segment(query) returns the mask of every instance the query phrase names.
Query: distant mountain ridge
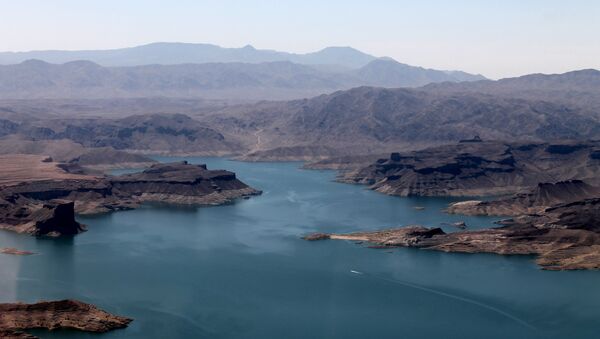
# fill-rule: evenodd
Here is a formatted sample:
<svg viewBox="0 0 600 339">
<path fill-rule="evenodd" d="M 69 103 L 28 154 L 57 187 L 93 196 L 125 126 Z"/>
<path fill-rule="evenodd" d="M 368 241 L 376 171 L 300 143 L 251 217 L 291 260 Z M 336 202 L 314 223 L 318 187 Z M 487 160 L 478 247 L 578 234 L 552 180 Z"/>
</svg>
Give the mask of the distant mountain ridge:
<svg viewBox="0 0 600 339">
<path fill-rule="evenodd" d="M 0 135 L 22 134 L 30 138 L 67 138 L 88 146 L 103 146 L 149 152 L 161 144 L 160 150 L 171 151 L 187 142 L 185 152 L 219 154 L 251 154 L 253 160 L 285 158 L 290 159 L 320 158 L 333 155 L 374 154 L 422 148 L 471 138 L 477 134 L 484 140 L 525 141 L 583 140 L 600 138 L 600 91 L 596 85 L 600 78 L 600 71 L 585 70 L 556 75 L 535 75 L 497 81 L 479 81 L 472 83 L 444 83 L 415 88 L 386 88 L 362 86 L 346 90 L 332 90 L 337 86 L 352 86 L 362 70 L 347 72 L 344 76 L 289 62 L 252 64 L 236 63 L 157 65 L 130 67 L 103 67 L 88 61 L 80 61 L 57 65 L 32 60 L 18 65 L 0 66 L 0 99 L 0 113 L 6 120 L 0 122 Z M 334 92 L 305 99 L 282 101 L 240 102 L 236 104 L 201 103 L 185 97 L 218 94 L 231 98 L 244 93 L 262 94 L 271 99 L 285 91 L 289 94 Z M 117 119 L 125 115 L 149 113 L 147 109 L 138 108 L 154 106 L 153 113 L 188 113 L 192 119 L 179 116 L 148 120 L 111 122 L 119 128 L 106 126 L 95 120 L 83 129 L 73 120 L 91 107 L 92 117 L 104 117 L 115 109 L 122 113 L 113 115 Z M 38 128 L 55 121 L 64 126 L 66 118 L 75 134 L 64 134 L 57 126 L 52 133 L 42 128 L 24 129 L 30 119 L 15 119 L 22 110 L 32 117 L 43 118 L 45 112 L 53 113 Z M 406 65 L 378 60 L 373 63 L 402 70 Z M 122 129 L 141 130 L 149 125 L 155 126 L 131 138 Z M 186 130 L 173 137 L 160 126 L 177 131 Z M 389 78 L 380 77 L 382 81 L 396 82 L 396 76 L 391 71 Z M 86 95 L 102 95 L 103 99 L 85 101 Z M 422 70 L 427 74 L 440 77 L 440 71 Z M 361 69 L 368 75 L 374 65 L 370 64 Z M 16 92 L 23 100 L 9 100 Z M 33 100 L 47 95 L 58 99 Z M 59 99 L 66 94 L 77 99 Z M 178 119 L 182 121 L 174 126 L 169 125 Z M 154 145 L 152 149 L 144 149 L 144 145 Z M 190 134 L 193 140 L 180 136 Z M 195 124 L 194 132 L 186 131 Z M 161 139 L 169 140 L 164 144 L 158 143 Z M 130 98 L 115 99 L 120 95 Z"/>
<path fill-rule="evenodd" d="M 68 51 L 57 50 L 16 52 L 0 52 L 0 64 L 16 64 L 31 59 L 37 59 L 52 63 L 60 64 L 80 60 L 88 60 L 103 66 L 135 66 L 155 64 L 168 65 L 190 63 L 218 63 L 223 62 L 258 63 L 284 61 L 289 61 L 300 64 L 313 65 L 325 64 L 338 65 L 349 68 L 359 68 L 378 58 L 362 52 L 350 47 L 327 47 L 319 51 L 303 54 L 299 54 L 269 50 L 256 49 L 249 45 L 239 48 L 226 48 L 211 44 L 193 43 L 180 43 L 160 42 L 127 48 L 100 50 L 90 50 Z"/>
<path fill-rule="evenodd" d="M 323 70 L 317 67 L 286 61 L 255 63 L 225 62 L 213 63 L 161 65 L 157 64 L 125 67 L 105 67 L 90 61 L 79 60 L 60 64 L 52 64 L 44 61 L 31 59 L 15 65 L 0 66 L 0 99 L 30 99 L 34 98 L 75 99 L 162 97 L 219 99 L 282 100 L 304 98 L 365 85 L 381 87 L 417 87 L 433 82 L 452 82 L 470 80 L 478 80 L 484 77 L 458 72 L 448 72 L 405 65 L 392 60 L 375 59 L 357 70 Z"/>
<path fill-rule="evenodd" d="M 364 81 L 366 85 L 385 87 L 414 87 L 423 86 L 431 83 L 473 81 L 487 79 L 480 75 L 475 75 L 459 71 L 444 71 L 412 66 L 400 63 L 392 59 L 385 58 L 374 60 L 359 69 L 355 71 L 355 75 Z"/>
<path fill-rule="evenodd" d="M 456 93 L 474 92 L 507 97 L 542 100 L 567 104 L 575 106 L 591 108 L 595 110 L 600 114 L 600 71 L 593 69 L 584 69 L 558 74 L 531 74 L 518 77 L 501 79 L 496 81 L 488 80 L 477 81 L 470 83 L 430 83 L 424 89 L 434 92 Z"/>
</svg>

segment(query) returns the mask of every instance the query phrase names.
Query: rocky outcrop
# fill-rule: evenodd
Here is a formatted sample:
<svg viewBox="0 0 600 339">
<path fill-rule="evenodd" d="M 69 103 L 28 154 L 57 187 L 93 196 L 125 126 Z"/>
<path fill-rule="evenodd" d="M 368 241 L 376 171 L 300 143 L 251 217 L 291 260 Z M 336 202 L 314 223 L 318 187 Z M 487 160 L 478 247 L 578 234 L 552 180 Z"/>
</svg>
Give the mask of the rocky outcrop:
<svg viewBox="0 0 600 339">
<path fill-rule="evenodd" d="M 312 241 L 323 240 L 330 239 L 331 236 L 329 234 L 323 233 L 312 233 L 301 238 L 305 240 Z"/>
<path fill-rule="evenodd" d="M 518 216 L 524 214 L 541 213 L 548 207 L 562 203 L 568 203 L 591 198 L 600 197 L 600 188 L 588 184 L 580 180 L 572 180 L 570 181 L 563 181 L 556 183 L 540 183 L 532 190 L 526 193 L 520 193 L 510 197 L 496 200 L 484 201 L 473 200 L 460 202 L 451 204 L 446 210 L 448 213 L 470 215 Z"/>
<path fill-rule="evenodd" d="M 4 254 L 17 255 L 24 255 L 22 256 L 28 255 L 32 255 L 36 253 L 30 251 L 20 250 L 16 248 L 2 248 L 4 249 L 0 249 L 0 253 Z"/>
<path fill-rule="evenodd" d="M 447 233 L 438 228 L 429 228 L 414 226 L 388 230 L 347 234 L 319 234 L 307 236 L 306 240 L 337 239 L 364 241 L 383 247 L 396 246 L 413 247 L 451 252 L 537 255 L 537 262 L 542 268 L 552 270 L 583 269 L 600 269 L 600 188 L 579 180 L 547 182 L 543 178 L 583 178 L 594 183 L 599 181 L 600 164 L 594 156 L 599 146 L 598 142 L 541 144 L 510 144 L 481 142 L 477 141 L 405 154 L 392 153 L 389 159 L 378 160 L 375 164 L 343 176 L 347 182 L 370 184 L 372 188 L 385 193 L 399 195 L 464 195 L 495 194 L 521 190 L 533 186 L 527 192 L 491 201 L 467 201 L 451 204 L 446 212 L 473 215 L 509 215 L 515 218 L 501 221 L 502 227 L 488 229 Z M 466 228 L 465 223 L 456 223 L 457 228 Z"/>
<path fill-rule="evenodd" d="M 0 338 L 13 339 L 37 339 L 38 337 L 32 335 L 22 331 L 12 330 L 1 330 L 0 328 Z"/>
<path fill-rule="evenodd" d="M 36 338 L 21 331 L 24 330 L 41 328 L 49 330 L 66 329 L 71 329 L 88 332 L 103 333 L 116 329 L 125 328 L 133 319 L 110 314 L 92 305 L 73 300 L 62 300 L 58 301 L 44 301 L 32 304 L 16 303 L 10 303 L 0 304 L 0 337 L 5 338 Z"/>
<path fill-rule="evenodd" d="M 165 164 L 156 164 L 139 173 L 85 180 L 45 180 L 33 182 L 26 182 L 6 187 L 0 190 L 0 228 L 36 235 L 73 235 L 83 231 L 84 227 L 75 221 L 74 214 L 90 214 L 135 208 L 145 202 L 154 202 L 178 204 L 209 205 L 216 205 L 230 202 L 237 198 L 245 197 L 262 193 L 239 181 L 234 173 L 222 170 L 208 170 L 205 165 L 193 165 L 186 162 Z"/>
<path fill-rule="evenodd" d="M 407 153 L 393 153 L 388 159 L 380 159 L 368 166 L 342 175 L 340 181 L 350 183 L 367 184 L 373 189 L 386 194 L 404 196 L 472 196 L 510 194 L 535 187 L 539 183 L 581 179 L 593 184 L 600 183 L 600 161 L 592 156 L 600 149 L 600 142 L 568 142 L 552 144 L 542 143 L 528 143 L 472 142 L 438 147 Z"/>
<path fill-rule="evenodd" d="M 85 230 L 85 226 L 75 221 L 74 205 L 73 201 L 55 200 L 44 202 L 30 199 L 16 195 L 6 197 L 0 203 L 0 229 L 6 229 L 38 236 L 48 236 L 75 235 Z"/>
<path fill-rule="evenodd" d="M 536 263 L 546 270 L 600 269 L 600 197 L 554 206 L 539 214 L 524 215 L 513 219 L 504 220 L 502 227 L 488 229 L 447 233 L 438 228 L 429 228 L 413 226 L 380 231 L 345 234 L 325 234 L 308 240 L 329 239 L 354 240 L 367 242 L 386 247 L 412 247 L 449 252 L 537 255 Z"/>
<path fill-rule="evenodd" d="M 36 208 L 51 200 L 62 200 L 74 202 L 74 208 L 76 213 L 85 214 L 99 213 L 133 208 L 137 205 L 125 196 L 121 196 L 114 191 L 109 181 L 104 178 L 99 178 L 94 180 L 48 180 L 32 182 L 24 182 L 17 185 L 6 187 L 0 191 L 0 195 L 7 197 L 12 197 L 17 207 L 29 204 Z"/>
<path fill-rule="evenodd" d="M 206 165 L 192 165 L 185 162 L 161 164 L 154 165 L 140 173 L 128 174 L 108 179 L 112 188 L 118 195 L 131 197 L 133 203 L 150 202 L 159 202 L 179 204 L 214 205 L 227 203 L 237 198 L 260 194 L 261 192 L 250 187 L 237 179 L 235 173 L 223 170 L 208 170 Z"/>
<path fill-rule="evenodd" d="M 342 240 L 361 241 L 379 245 L 395 247 L 393 246 L 412 247 L 417 246 L 423 242 L 424 240 L 432 238 L 433 236 L 445 234 L 441 228 L 429 228 L 418 226 L 408 226 L 403 228 L 391 229 L 374 232 L 361 232 L 346 234 L 331 234 L 327 235 L 322 233 L 317 236 L 315 234 L 307 236 L 303 239 L 308 240 L 318 240 L 331 239 Z"/>
</svg>

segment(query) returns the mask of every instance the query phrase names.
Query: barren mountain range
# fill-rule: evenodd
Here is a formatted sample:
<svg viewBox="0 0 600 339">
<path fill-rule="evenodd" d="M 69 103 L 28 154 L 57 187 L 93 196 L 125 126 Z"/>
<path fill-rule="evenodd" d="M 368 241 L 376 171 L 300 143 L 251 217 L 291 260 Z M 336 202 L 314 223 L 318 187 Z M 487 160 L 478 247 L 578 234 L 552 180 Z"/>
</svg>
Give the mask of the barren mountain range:
<svg viewBox="0 0 600 339">
<path fill-rule="evenodd" d="M 133 66 L 153 64 L 171 65 L 189 63 L 205 63 L 226 62 L 255 63 L 289 61 L 300 64 L 315 65 L 328 65 L 346 68 L 359 68 L 378 58 L 349 47 L 328 47 L 316 52 L 304 54 L 298 54 L 269 50 L 256 49 L 250 45 L 239 48 L 224 48 L 213 44 L 191 43 L 175 43 L 159 42 L 134 47 L 106 50 L 93 50 L 71 51 L 54 50 L 22 52 L 0 52 L 0 64 L 15 64 L 30 59 L 38 59 L 53 63 L 65 63 L 80 60 L 88 60 L 106 66 Z"/>
<path fill-rule="evenodd" d="M 207 124 L 218 130 L 232 132 L 239 138 L 251 144 L 254 140 L 256 149 L 262 151 L 274 148 L 301 146 L 326 146 L 337 149 L 344 153 L 377 153 L 402 149 L 416 149 L 470 138 L 477 135 L 486 140 L 533 140 L 584 139 L 600 137 L 600 122 L 595 111 L 573 106 L 543 101 L 508 98 L 476 93 L 456 94 L 433 93 L 420 89 L 389 89 L 362 87 L 304 100 L 285 102 L 270 102 L 227 108 L 203 118 Z"/>
<path fill-rule="evenodd" d="M 390 87 L 412 87 L 421 86 L 434 82 L 449 82 L 479 80 L 483 77 L 460 72 L 447 72 L 406 65 L 392 60 L 375 59 L 361 68 L 330 71 L 322 68 L 285 61 L 259 63 L 221 62 L 194 64 L 161 65 L 157 64 L 123 67 L 104 67 L 89 61 L 73 61 L 62 64 L 52 64 L 38 60 L 29 60 L 13 65 L 0 66 L 0 98 L 7 99 L 39 98 L 52 99 L 97 98 L 128 98 L 160 96 L 164 97 L 218 99 L 224 100 L 233 98 L 250 100 L 303 98 L 364 85 Z"/>
<path fill-rule="evenodd" d="M 251 47 L 228 49 L 212 45 L 160 43 L 126 49 L 103 51 L 49 51 L 18 53 L 0 53 L 0 63 L 22 62 L 0 67 L 0 136 L 6 145 L 11 140 L 69 140 L 86 147 L 104 147 L 148 153 L 235 155 L 244 160 L 312 160 L 335 156 L 384 153 L 425 148 L 479 136 L 484 140 L 525 141 L 579 140 L 600 138 L 600 71 L 584 70 L 552 75 L 535 74 L 495 81 L 461 72 L 438 71 L 405 65 L 388 58 L 377 58 L 350 48 L 328 48 L 318 52 L 303 55 L 255 49 Z M 262 98 L 273 99 L 311 97 L 304 99 L 269 101 L 255 101 Z"/>
<path fill-rule="evenodd" d="M 372 87 L 359 87 L 307 99 L 236 104 L 173 98 L 123 99 L 31 100 L 5 100 L 0 102 L 0 138 L 15 135 L 38 140 L 70 139 L 87 147 L 106 147 L 150 153 L 168 153 L 216 155 L 233 154 L 248 160 L 307 160 L 340 155 L 377 154 L 422 148 L 449 143 L 479 135 L 483 140 L 526 141 L 579 140 L 600 138 L 600 111 L 594 102 L 600 99 L 597 83 L 600 79 L 600 71 L 581 71 L 555 75 L 539 75 L 496 81 L 483 81 L 482 91 L 463 83 L 447 83 L 437 86 L 392 89 Z M 138 102 L 155 114 L 139 114 Z M 577 97 L 588 98 L 580 101 L 571 99 Z M 188 114 L 173 114 L 181 110 Z M 557 87 L 563 95 L 556 95 Z"/>
<path fill-rule="evenodd" d="M 239 48 L 226 48 L 211 44 L 191 43 L 166 43 L 162 42 L 126 48 L 107 50 L 62 51 L 58 50 L 19 52 L 0 52 L 0 65 L 18 64 L 32 59 L 36 59 L 55 64 L 60 64 L 83 60 L 89 61 L 107 67 L 120 67 L 152 65 L 211 64 L 222 63 L 253 64 L 287 62 L 302 65 L 309 65 L 319 70 L 327 72 L 341 72 L 359 69 L 375 61 L 386 61 L 381 63 L 376 63 L 360 72 L 367 76 L 373 75 L 369 72 L 388 69 L 377 66 L 387 65 L 406 72 L 422 73 L 439 81 L 459 81 L 480 80 L 485 78 L 479 75 L 474 75 L 459 71 L 436 71 L 400 64 L 389 58 L 379 58 L 350 47 L 333 46 L 314 52 L 302 54 L 284 52 L 271 50 L 257 49 L 249 45 Z M 404 79 L 400 81 L 406 81 L 411 79 Z"/>
<path fill-rule="evenodd" d="M 225 48 L 207 44 L 156 43 L 147 45 L 113 50 L 4 52 L 0 53 L 0 99 L 82 99 L 160 97 L 196 99 L 213 99 L 230 101 L 251 100 L 283 100 L 303 98 L 359 86 L 408 87 L 422 86 L 434 82 L 453 82 L 483 80 L 484 76 L 458 71 L 442 71 L 402 64 L 390 58 L 378 58 L 349 47 L 329 47 L 314 53 L 298 54 L 268 50 L 259 50 L 249 46 L 241 48 Z"/>
<path fill-rule="evenodd" d="M 573 106 L 585 107 L 594 110 L 596 114 L 600 112 L 600 71 L 593 69 L 586 69 L 559 74 L 532 74 L 514 78 L 501 79 L 497 81 L 483 80 L 471 83 L 441 84 L 431 84 L 425 87 L 429 91 L 448 93 L 483 93 L 497 96 L 526 99 L 530 99 L 564 103 Z"/>
</svg>

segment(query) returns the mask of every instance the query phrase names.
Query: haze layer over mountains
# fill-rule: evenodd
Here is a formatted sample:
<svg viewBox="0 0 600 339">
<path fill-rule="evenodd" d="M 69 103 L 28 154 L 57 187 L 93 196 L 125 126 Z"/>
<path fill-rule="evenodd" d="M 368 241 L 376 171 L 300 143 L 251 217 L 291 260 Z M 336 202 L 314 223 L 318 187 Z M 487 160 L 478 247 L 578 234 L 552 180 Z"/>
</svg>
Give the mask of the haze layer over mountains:
<svg viewBox="0 0 600 339">
<path fill-rule="evenodd" d="M 21 52 L 0 52 L 0 65 L 15 64 L 32 59 L 37 59 L 52 63 L 60 64 L 80 60 L 87 60 L 108 67 L 136 66 L 154 64 L 168 65 L 198 63 L 260 63 L 286 61 L 306 65 L 326 65 L 339 68 L 356 69 L 380 58 L 365 53 L 350 47 L 327 47 L 314 53 L 298 54 L 269 50 L 256 49 L 250 45 L 240 48 L 224 48 L 216 45 L 195 43 L 154 43 L 128 48 L 105 50 L 62 51 L 58 50 Z"/>
<path fill-rule="evenodd" d="M 600 138 L 600 71 L 584 70 L 552 75 L 535 74 L 495 81 L 457 71 L 452 72 L 432 70 L 401 64 L 388 58 L 376 58 L 350 48 L 328 48 L 319 52 L 302 55 L 246 48 L 226 49 L 210 45 L 184 44 L 152 44 L 123 50 L 74 52 L 56 51 L 0 54 L 0 60 L 18 62 L 31 57 L 45 58 L 0 67 L 0 101 L 1 135 L 18 141 L 16 137 L 40 140 L 70 140 L 88 147 L 108 147 L 152 153 L 174 153 L 217 155 L 232 154 L 248 160 L 300 160 L 350 154 L 378 154 L 400 150 L 415 149 L 468 139 L 478 135 L 485 140 L 525 141 L 584 140 Z M 161 61 L 162 64 L 135 64 Z M 72 61 L 83 56 L 90 60 Z M 46 61 L 66 63 L 52 65 Z"/>
<path fill-rule="evenodd" d="M 298 54 L 255 49 L 249 46 L 242 48 L 223 48 L 213 45 L 199 44 L 158 43 L 131 48 L 100 51 L 47 51 L 14 53 L 8 52 L 0 53 L 0 87 L 0 98 L 97 98 L 161 96 L 195 98 L 265 100 L 302 98 L 359 86 L 404 87 L 422 86 L 434 82 L 451 82 L 481 80 L 483 76 L 457 71 L 442 71 L 406 65 L 389 58 L 378 58 L 348 47 L 330 47 L 314 53 Z"/>
</svg>

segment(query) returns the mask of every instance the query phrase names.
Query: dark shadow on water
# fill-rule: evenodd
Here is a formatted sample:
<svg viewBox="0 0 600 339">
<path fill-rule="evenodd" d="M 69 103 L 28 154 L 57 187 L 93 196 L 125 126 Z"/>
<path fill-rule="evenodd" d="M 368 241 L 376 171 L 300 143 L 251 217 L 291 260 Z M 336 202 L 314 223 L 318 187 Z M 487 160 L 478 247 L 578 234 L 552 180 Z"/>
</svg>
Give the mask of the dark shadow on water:
<svg viewBox="0 0 600 339">
<path fill-rule="evenodd" d="M 152 209 L 160 211 L 167 211 L 187 213 L 197 213 L 199 208 L 212 207 L 218 207 L 209 205 L 205 206 L 196 206 L 189 204 L 175 204 L 171 203 L 153 202 L 147 202 L 140 206 L 143 209 Z"/>
<path fill-rule="evenodd" d="M 32 329 L 24 331 L 40 338 L 106 338 L 106 334 L 102 333 L 94 333 L 81 331 L 73 329 L 59 329 L 50 331 L 45 329 Z M 114 331 L 119 331 L 118 329 Z"/>
<path fill-rule="evenodd" d="M 76 280 L 75 263 L 75 236 L 64 236 L 59 238 L 41 237 L 36 237 L 35 242 L 38 254 L 30 260 L 21 261 L 18 270 L 18 276 L 32 279 L 30 283 L 26 284 L 18 284 L 16 292 L 17 300 L 33 302 L 43 299 L 66 298 L 70 296 L 70 288 L 64 286 L 72 286 Z M 48 295 L 43 291 L 47 291 L 48 285 L 54 285 L 57 291 L 62 291 L 55 295 Z M 44 280 L 37 280 L 33 277 L 42 277 Z M 53 258 L 48 261 L 47 258 Z"/>
</svg>

